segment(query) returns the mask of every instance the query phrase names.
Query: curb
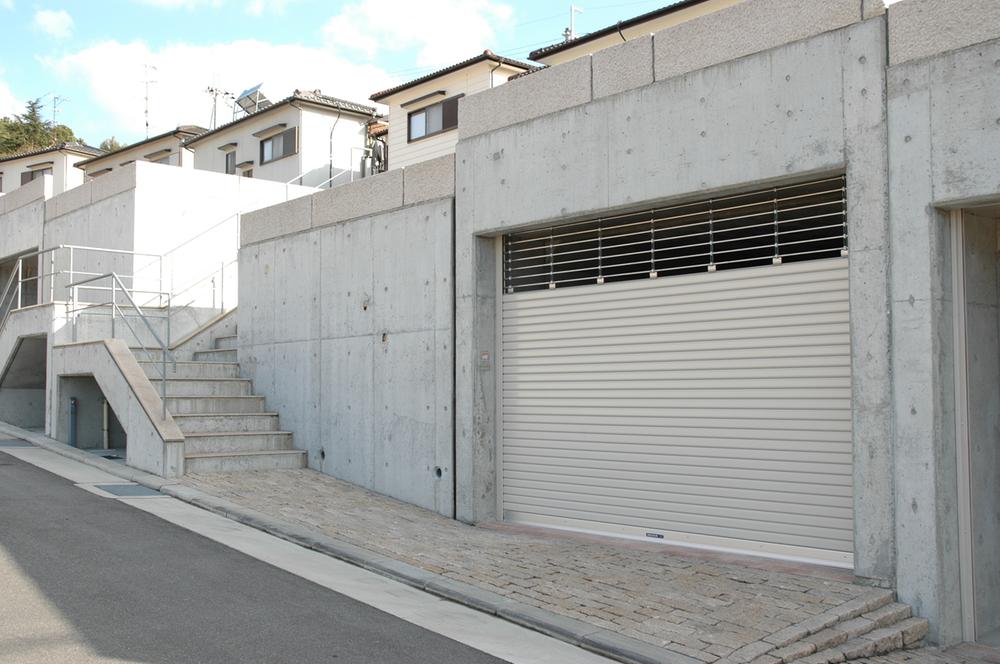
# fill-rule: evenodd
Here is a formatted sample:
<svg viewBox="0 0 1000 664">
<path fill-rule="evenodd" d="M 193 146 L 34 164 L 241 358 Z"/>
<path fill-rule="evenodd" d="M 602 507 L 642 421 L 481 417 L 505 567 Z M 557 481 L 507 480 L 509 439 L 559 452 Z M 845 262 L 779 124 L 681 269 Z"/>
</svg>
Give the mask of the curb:
<svg viewBox="0 0 1000 664">
<path fill-rule="evenodd" d="M 177 499 L 311 550 L 319 552 L 440 597 L 506 620 L 625 664 L 705 664 L 698 660 L 613 631 L 516 601 L 466 583 L 458 581 L 304 528 L 282 522 L 262 513 L 210 495 L 181 483 L 127 467 L 76 449 L 40 434 L 0 422 L 0 433 L 25 440 L 39 447 L 155 490 Z"/>
</svg>

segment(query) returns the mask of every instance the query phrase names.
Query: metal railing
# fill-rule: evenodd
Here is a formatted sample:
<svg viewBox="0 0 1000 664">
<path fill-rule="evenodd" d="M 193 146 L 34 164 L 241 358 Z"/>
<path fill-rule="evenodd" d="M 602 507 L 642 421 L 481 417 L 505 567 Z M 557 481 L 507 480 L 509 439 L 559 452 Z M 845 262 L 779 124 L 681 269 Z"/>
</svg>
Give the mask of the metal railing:
<svg viewBox="0 0 1000 664">
<path fill-rule="evenodd" d="M 176 369 L 176 359 L 170 348 L 170 327 L 171 293 L 164 291 L 137 290 L 127 288 L 118 274 L 112 272 L 94 276 L 69 284 L 70 300 L 67 305 L 67 316 L 72 320 L 73 340 L 77 341 L 77 325 L 81 315 L 111 316 L 111 338 L 117 338 L 117 320 L 121 320 L 137 344 L 136 349 L 145 353 L 151 358 L 159 373 L 162 416 L 166 418 L 167 366 L 169 361 Z M 161 315 L 151 316 L 138 305 L 133 297 L 133 293 L 153 294 L 159 296 L 165 305 L 157 308 Z M 89 291 L 107 292 L 111 295 L 107 301 L 87 303 L 79 307 L 79 291 L 83 286 Z M 130 321 L 130 317 L 139 319 L 160 352 L 158 359 Z M 149 318 L 158 318 L 165 321 L 165 332 L 163 338 L 155 329 Z M 121 298 L 129 309 L 128 315 L 119 303 Z M 110 285 L 95 285 L 102 280 L 108 280 Z"/>
<path fill-rule="evenodd" d="M 11 312 L 29 306 L 57 302 L 57 280 L 65 276 L 67 284 L 81 277 L 97 276 L 104 273 L 80 268 L 82 262 L 85 268 L 95 263 L 100 264 L 103 257 L 119 258 L 134 263 L 135 259 L 148 258 L 152 259 L 144 268 L 155 268 L 155 276 L 150 277 L 159 292 L 163 290 L 163 261 L 161 255 L 134 251 L 63 244 L 41 250 L 23 254 L 15 259 L 14 266 L 0 297 L 0 330 L 4 325 Z M 119 277 L 131 282 L 133 289 L 139 277 L 133 274 Z"/>
</svg>

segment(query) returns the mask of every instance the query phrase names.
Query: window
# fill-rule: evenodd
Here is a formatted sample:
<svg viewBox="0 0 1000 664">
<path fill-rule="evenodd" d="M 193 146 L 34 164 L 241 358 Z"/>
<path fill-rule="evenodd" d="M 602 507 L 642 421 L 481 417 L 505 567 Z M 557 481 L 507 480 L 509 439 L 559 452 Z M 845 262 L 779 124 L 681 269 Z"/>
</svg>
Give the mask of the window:
<svg viewBox="0 0 1000 664">
<path fill-rule="evenodd" d="M 4 192 L 3 191 L 3 178 L 1 174 L 0 176 L 0 193 Z"/>
<path fill-rule="evenodd" d="M 293 127 L 280 133 L 261 140 L 260 145 L 260 163 L 263 164 L 296 154 L 297 150 L 297 128 Z"/>
<path fill-rule="evenodd" d="M 441 133 L 456 128 L 458 121 L 457 111 L 460 95 L 410 113 L 408 117 L 408 138 L 409 142 Z"/>
<path fill-rule="evenodd" d="M 171 155 L 169 153 L 161 158 L 155 160 L 154 163 L 160 164 L 164 164 L 169 165 L 171 161 Z"/>
<path fill-rule="evenodd" d="M 236 170 L 236 153 L 234 149 L 225 153 L 225 174 L 235 174 Z"/>
<path fill-rule="evenodd" d="M 243 177 L 252 178 L 253 176 L 253 169 L 244 169 L 241 174 Z"/>
<path fill-rule="evenodd" d="M 52 167 L 47 168 L 26 171 L 21 174 L 21 185 L 24 185 L 47 174 L 52 175 Z"/>
</svg>

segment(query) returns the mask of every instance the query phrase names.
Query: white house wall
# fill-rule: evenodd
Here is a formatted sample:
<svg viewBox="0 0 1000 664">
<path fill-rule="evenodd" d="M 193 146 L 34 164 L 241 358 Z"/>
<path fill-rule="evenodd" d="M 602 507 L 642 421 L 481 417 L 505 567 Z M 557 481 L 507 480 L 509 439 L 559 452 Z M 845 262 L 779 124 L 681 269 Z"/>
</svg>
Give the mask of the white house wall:
<svg viewBox="0 0 1000 664">
<path fill-rule="evenodd" d="M 52 189 L 54 194 L 59 194 L 82 184 L 84 180 L 84 174 L 82 170 L 75 167 L 76 163 L 91 157 L 67 152 L 54 151 L 0 163 L 0 170 L 3 180 L 3 193 L 9 194 L 21 187 L 21 174 L 32 169 L 27 166 L 52 161 Z"/>
<path fill-rule="evenodd" d="M 309 186 L 317 186 L 333 177 L 332 186 L 339 186 L 351 181 L 351 170 L 358 176 L 361 153 L 356 149 L 365 146 L 366 121 L 353 113 L 341 113 L 339 119 L 336 112 L 318 112 L 305 105 L 301 112 L 301 128 L 300 147 L 302 170 L 305 174 L 301 181 L 295 183 Z M 322 185 L 328 188 L 330 183 Z M 331 130 L 333 133 L 331 146 Z M 304 142 L 301 137 L 308 138 Z M 331 163 L 331 147 L 333 159 Z"/>
<path fill-rule="evenodd" d="M 122 169 L 131 162 L 138 161 L 149 161 L 145 156 L 165 150 L 170 150 L 167 165 L 178 166 L 191 166 L 190 151 L 182 147 L 180 139 L 171 135 L 159 140 L 128 148 L 109 157 L 100 159 L 86 165 L 84 170 L 87 176 L 93 176 L 93 174 L 109 168 L 113 171 Z M 162 155 L 156 159 L 163 159 Z M 97 176 L 102 178 L 104 174 Z"/>
<path fill-rule="evenodd" d="M 396 97 L 390 105 L 388 143 L 390 169 L 403 168 L 409 165 L 454 153 L 459 134 L 457 129 L 408 143 L 408 113 L 459 94 L 471 95 L 504 84 L 510 75 L 522 71 L 503 65 L 491 74 L 497 63 L 483 62 L 397 93 Z M 439 96 L 403 108 L 400 104 L 439 90 L 446 90 L 446 97 Z"/>
</svg>

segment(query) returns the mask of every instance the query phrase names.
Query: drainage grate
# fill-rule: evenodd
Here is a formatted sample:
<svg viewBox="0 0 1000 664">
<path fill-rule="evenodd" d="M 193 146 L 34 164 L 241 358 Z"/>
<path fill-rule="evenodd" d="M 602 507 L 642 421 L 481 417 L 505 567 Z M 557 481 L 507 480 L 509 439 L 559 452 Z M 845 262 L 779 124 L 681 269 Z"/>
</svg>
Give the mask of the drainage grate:
<svg viewBox="0 0 1000 664">
<path fill-rule="evenodd" d="M 137 484 L 109 484 L 107 485 L 94 485 L 96 488 L 116 496 L 124 497 L 164 496 L 159 492 Z"/>
</svg>

